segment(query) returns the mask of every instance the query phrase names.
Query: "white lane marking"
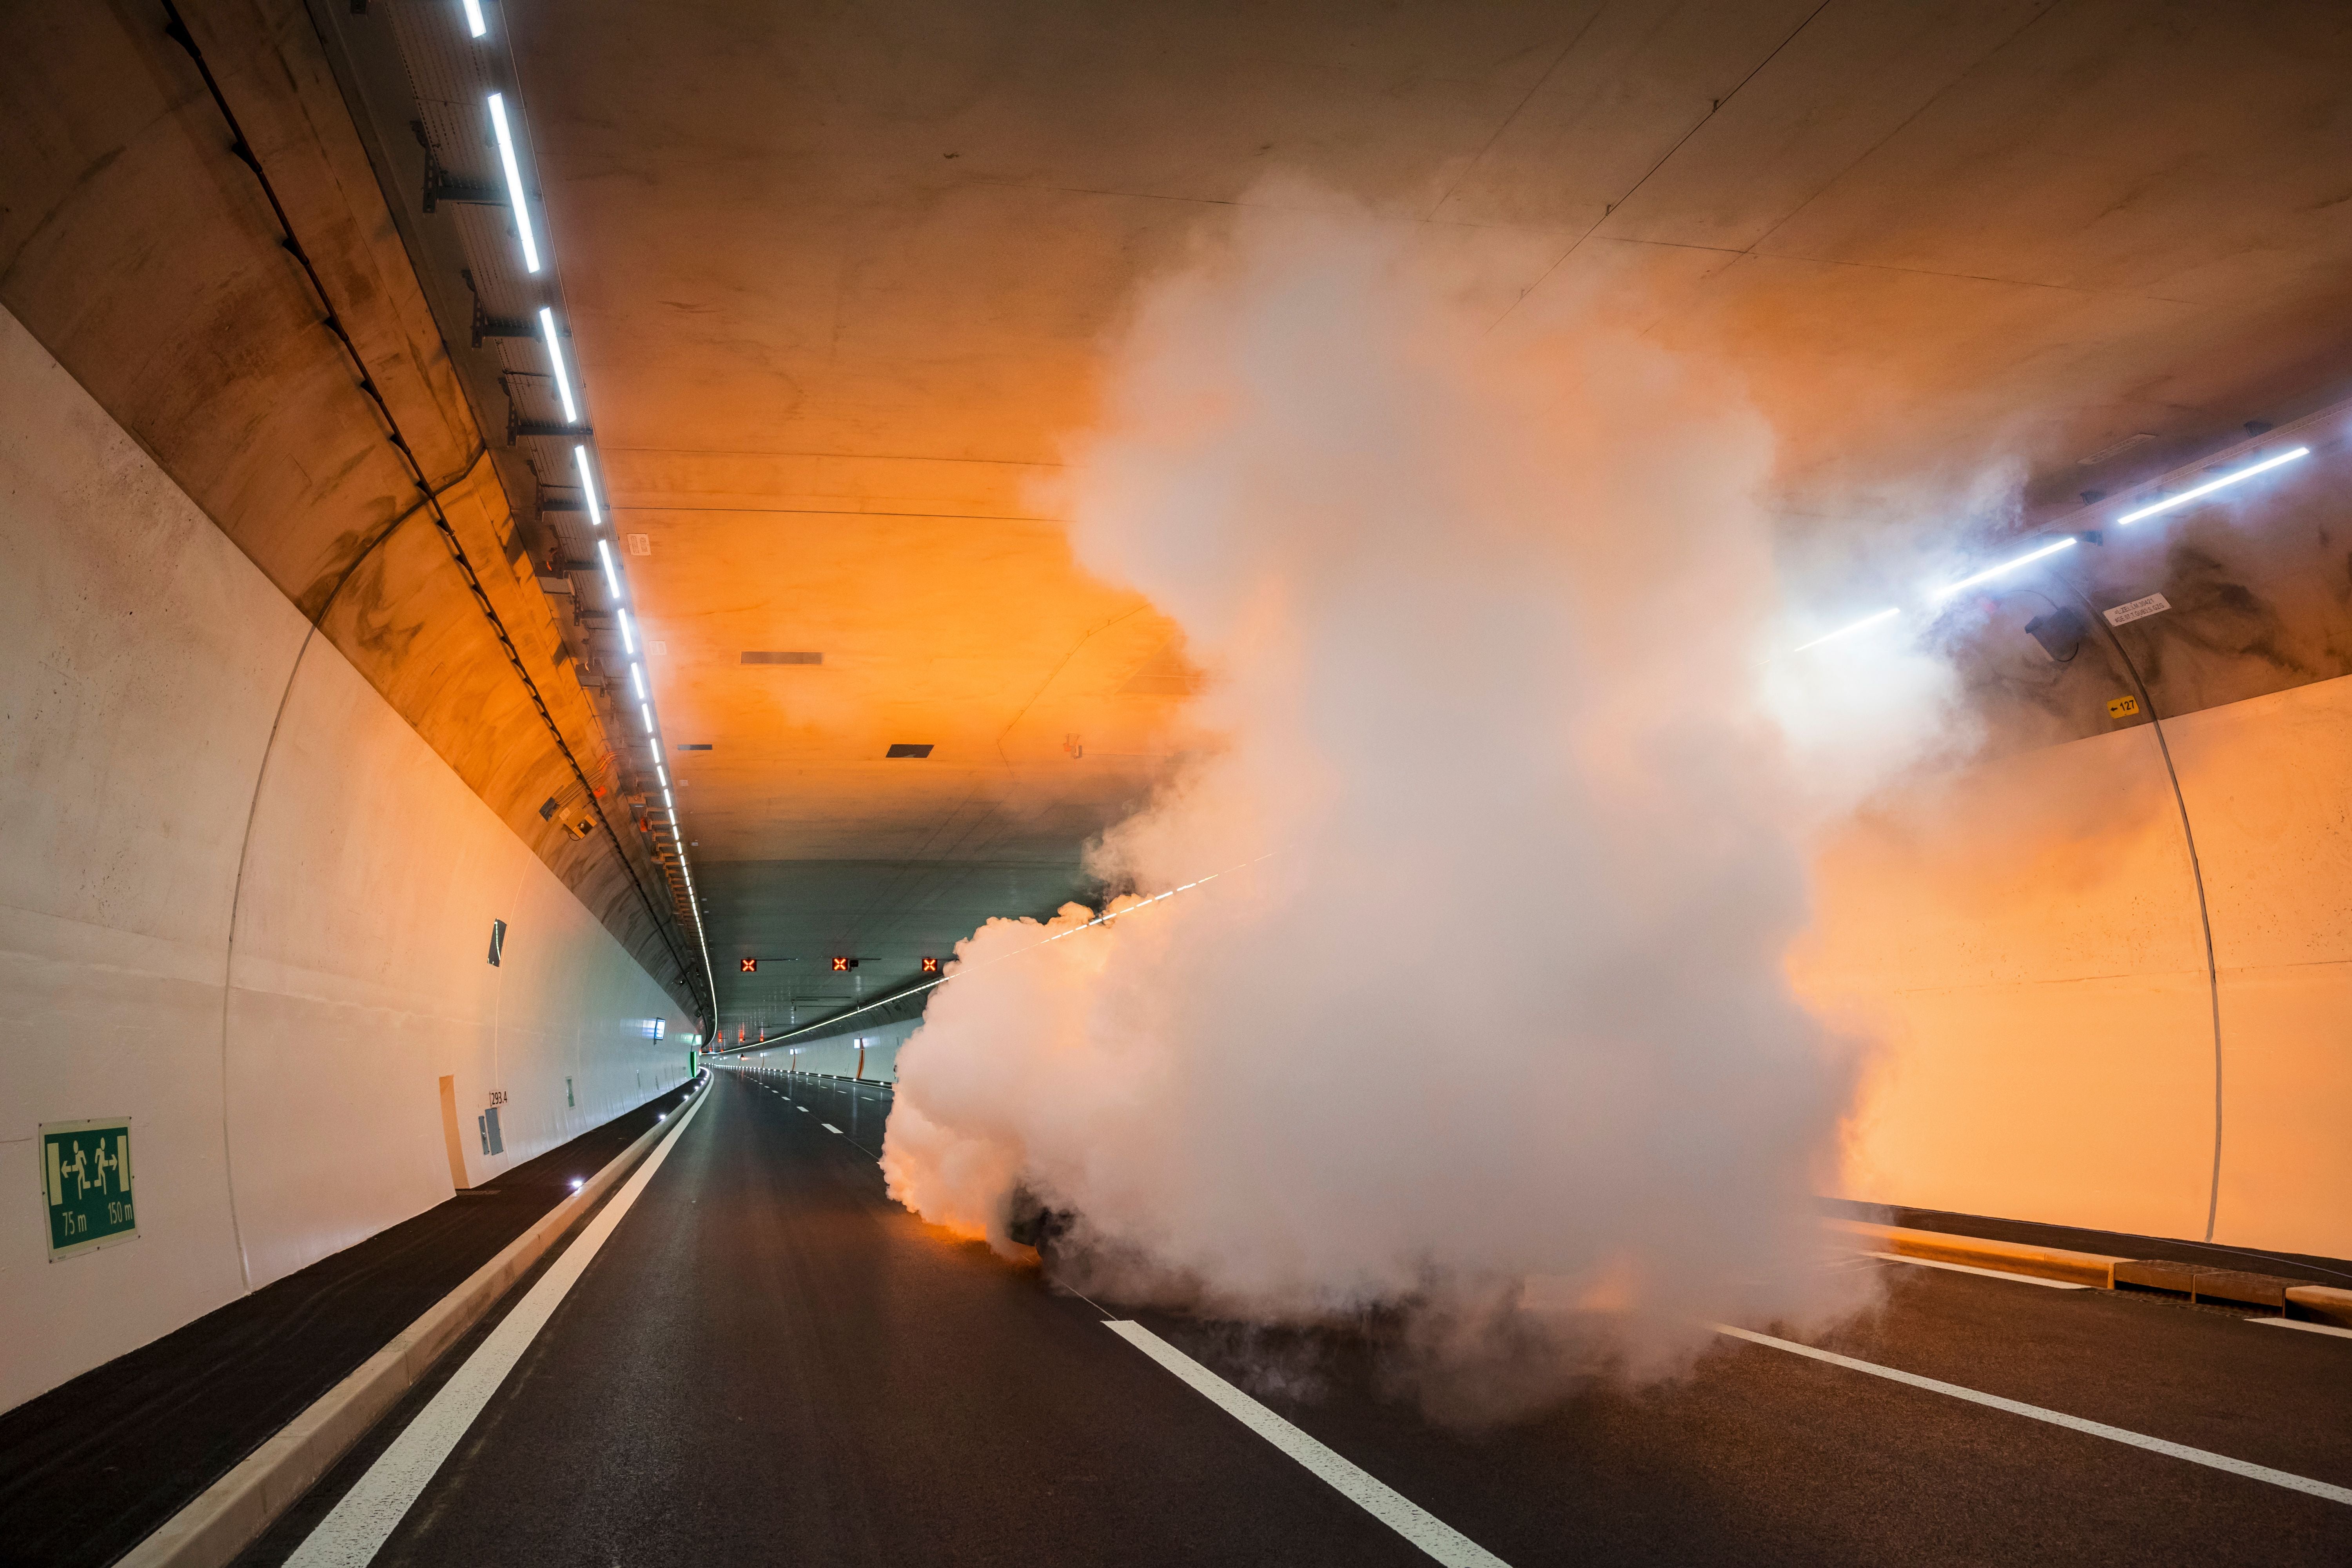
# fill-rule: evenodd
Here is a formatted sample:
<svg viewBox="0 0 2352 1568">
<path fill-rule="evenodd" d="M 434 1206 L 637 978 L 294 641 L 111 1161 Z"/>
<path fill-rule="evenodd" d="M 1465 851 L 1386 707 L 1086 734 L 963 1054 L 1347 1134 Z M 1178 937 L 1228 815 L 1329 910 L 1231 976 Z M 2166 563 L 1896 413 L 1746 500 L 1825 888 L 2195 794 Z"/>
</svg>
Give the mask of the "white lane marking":
<svg viewBox="0 0 2352 1568">
<path fill-rule="evenodd" d="M 375 1556 L 644 1189 L 705 1101 L 698 1097 L 670 1131 L 512 1310 L 288 1560 L 288 1568 L 364 1568 Z"/>
<path fill-rule="evenodd" d="M 2352 1338 L 2352 1330 L 2330 1325 L 2313 1323 L 2279 1317 L 2267 1317 L 2245 1320 L 2250 1322 L 2265 1326 L 2273 1326 L 2327 1335 Z"/>
<path fill-rule="evenodd" d="M 794 1107 L 803 1113 L 808 1113 L 808 1109 L 804 1106 L 798 1106 Z"/>
<path fill-rule="evenodd" d="M 1433 1559 L 1452 1568 L 1508 1568 L 1507 1564 L 1135 1321 L 1112 1320 L 1105 1325 Z"/>
<path fill-rule="evenodd" d="M 2352 1489 L 2103 1424 L 1736 1327 L 1717 1324 L 1715 1331 L 1738 1339 L 2124 1444 L 2344 1504 L 2352 1505 Z"/>
<path fill-rule="evenodd" d="M 2019 1283 L 2071 1290 L 2096 1288 L 2077 1282 L 2055 1280 L 2002 1270 L 1941 1260 L 1923 1258 L 1888 1252 L 1874 1252 L 1866 1254 L 1870 1258 L 1956 1271 Z"/>
<path fill-rule="evenodd" d="M 829 1123 L 821 1123 L 827 1131 L 838 1134 L 842 1133 L 842 1130 Z"/>
</svg>

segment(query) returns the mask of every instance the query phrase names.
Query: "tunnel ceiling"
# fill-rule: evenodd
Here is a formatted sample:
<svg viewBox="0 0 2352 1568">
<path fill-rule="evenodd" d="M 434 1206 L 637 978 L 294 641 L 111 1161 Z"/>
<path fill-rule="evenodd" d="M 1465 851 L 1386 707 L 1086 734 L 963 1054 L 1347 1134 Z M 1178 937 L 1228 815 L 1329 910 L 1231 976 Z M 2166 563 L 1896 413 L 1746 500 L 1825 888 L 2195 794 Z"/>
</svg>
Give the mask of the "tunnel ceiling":
<svg viewBox="0 0 2352 1568">
<path fill-rule="evenodd" d="M 2352 273 L 2351 20 L 2339 5 L 1768 3 L 1328 6 L 533 4 L 487 6 L 510 68 L 618 536 L 625 538 L 726 1024 L 800 1022 L 903 983 L 988 914 L 1043 912 L 1076 888 L 1082 842 L 1147 791 L 1187 744 L 1181 640 L 1150 605 L 1076 568 L 1055 515 L 1057 467 L 1092 418 L 1106 344 L 1139 286 L 1240 204 L 1358 203 L 1433 252 L 1476 262 L 1499 332 L 1532 331 L 1582 296 L 1634 301 L 1658 336 L 1727 345 L 1782 434 L 1784 510 L 2021 457 L 2040 502 L 2130 479 L 2341 394 Z M 123 5 L 104 20 L 11 19 L 11 137 L 60 164 L 52 187 L 0 218 L 6 303 L 182 476 L 200 466 L 116 370 L 137 333 L 199 353 L 226 329 L 187 299 L 138 300 L 135 265 L 95 238 L 152 189 L 104 171 L 193 110 L 184 69 Z M 213 3 L 188 9 L 275 124 L 283 161 L 328 168 L 374 276 L 404 247 L 449 331 L 446 227 L 386 166 L 406 114 L 364 85 L 394 23 L 455 28 L 458 0 Z M 369 519 L 280 505 L 265 550 L 250 496 L 215 482 L 190 488 L 220 519 L 299 600 Z M 93 94 L 109 70 L 160 82 L 146 122 L 27 101 L 34 45 L 74 60 Z M 258 232 L 251 202 L 215 162 L 184 176 L 181 223 L 205 236 Z M 499 784 L 446 735 L 435 742 L 528 835 L 541 784 Z M 411 306 L 404 362 L 446 409 L 460 379 L 419 330 Z M 283 398 L 293 371 L 255 363 L 205 373 L 232 396 Z M 544 550 L 549 520 L 497 457 L 518 542 Z M 398 215 L 369 222 L 355 176 L 364 145 Z M 402 601 L 427 626 L 461 622 L 465 607 L 418 585 Z M 382 689 L 424 679 L 396 649 L 367 666 Z M 499 447 L 506 412 L 467 382 L 475 421 Z M 320 118 L 331 65 L 360 132 Z M 574 685 L 564 700 L 610 728 L 613 705 Z M 403 707 L 435 739 L 433 697 Z M 221 238 L 229 272 L 265 265 Z M 565 637 L 565 605 L 531 612 Z M 100 331 L 94 299 L 131 316 Z"/>
</svg>

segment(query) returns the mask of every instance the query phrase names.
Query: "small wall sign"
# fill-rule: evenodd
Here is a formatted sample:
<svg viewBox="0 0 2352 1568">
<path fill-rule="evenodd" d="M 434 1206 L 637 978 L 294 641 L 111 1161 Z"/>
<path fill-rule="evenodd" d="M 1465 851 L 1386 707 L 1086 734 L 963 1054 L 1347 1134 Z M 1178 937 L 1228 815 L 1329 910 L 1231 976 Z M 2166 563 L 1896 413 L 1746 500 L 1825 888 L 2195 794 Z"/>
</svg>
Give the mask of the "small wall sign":
<svg viewBox="0 0 2352 1568">
<path fill-rule="evenodd" d="M 2128 603 L 2114 606 L 2103 612 L 2105 619 L 2115 627 L 2168 610 L 2172 607 L 2162 594 L 2153 594 Z"/>
<path fill-rule="evenodd" d="M 43 1124 L 39 1128 L 43 1180 L 48 1224 L 48 1258 L 52 1260 L 136 1238 L 129 1117 Z"/>
<path fill-rule="evenodd" d="M 2137 716 L 2141 712 L 2141 707 L 2136 696 L 2127 695 L 2109 700 L 2106 706 L 2111 717 L 2118 720 Z"/>
</svg>

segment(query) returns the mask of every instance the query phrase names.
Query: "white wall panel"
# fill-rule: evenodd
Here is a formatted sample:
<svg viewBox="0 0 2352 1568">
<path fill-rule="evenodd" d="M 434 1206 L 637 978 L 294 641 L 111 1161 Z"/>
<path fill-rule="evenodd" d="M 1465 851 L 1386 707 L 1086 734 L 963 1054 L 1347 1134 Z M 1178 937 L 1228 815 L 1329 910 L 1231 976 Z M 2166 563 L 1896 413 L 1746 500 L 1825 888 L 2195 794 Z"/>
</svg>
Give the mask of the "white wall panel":
<svg viewBox="0 0 2352 1568">
<path fill-rule="evenodd" d="M 2174 1237 L 2201 1238 L 2213 1194 L 2214 1048 L 2202 938 L 2179 816 L 2149 729 L 2143 726 L 1983 764 L 1917 784 L 1846 830 L 1821 857 L 1817 931 L 1794 964 L 1801 983 L 1882 1044 L 1850 1142 L 1846 1190 L 1857 1198 Z M 2352 1257 L 2352 678 L 2319 682 L 2166 721 L 2204 873 L 2221 984 L 2222 1133 L 2216 1241 Z"/>
<path fill-rule="evenodd" d="M 846 1077 L 858 1076 L 872 1081 L 895 1082 L 895 1067 L 899 1048 L 920 1026 L 919 1018 L 871 1028 L 830 1035 L 760 1053 L 747 1053 L 742 1059 L 750 1065 Z"/>
<path fill-rule="evenodd" d="M 478 1184 L 684 1079 L 689 1022 L 596 920 L 18 325 L 0 315 L 0 769 L 9 805 L 0 825 L 0 1309 L 11 1351 L 0 1363 L 0 1408 L 12 1405 L 450 1196 L 437 1079 L 456 1075 L 471 1179 Z M 132 1116 L 138 1239 L 49 1263 L 37 1163 L 39 1123 L 116 1115 Z M 504 1156 L 481 1159 L 471 1122 L 495 1088 L 507 1093 Z M 487 963 L 490 919 L 510 922 L 503 964 Z M 648 1040 L 641 1025 L 657 1016 L 670 1037 Z"/>
</svg>

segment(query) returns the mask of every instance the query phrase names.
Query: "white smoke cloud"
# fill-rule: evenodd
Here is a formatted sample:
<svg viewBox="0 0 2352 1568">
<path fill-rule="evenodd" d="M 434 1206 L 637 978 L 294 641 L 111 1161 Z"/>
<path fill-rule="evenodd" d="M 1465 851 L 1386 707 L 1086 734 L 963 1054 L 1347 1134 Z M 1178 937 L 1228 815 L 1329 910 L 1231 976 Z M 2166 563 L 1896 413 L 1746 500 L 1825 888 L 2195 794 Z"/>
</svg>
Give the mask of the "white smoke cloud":
<svg viewBox="0 0 2352 1568">
<path fill-rule="evenodd" d="M 1790 641 L 1762 495 L 1773 463 L 1770 430 L 1723 375 L 1593 319 L 1506 350 L 1393 228 L 1344 216 L 1252 217 L 1150 292 L 1116 358 L 1104 425 L 1079 454 L 1073 535 L 1089 569 L 1139 589 L 1179 623 L 1210 682 L 1195 717 L 1224 740 L 1098 847 L 1097 868 L 1146 895 L 1223 875 L 1093 930 L 1076 905 L 1051 923 L 993 920 L 958 948 L 958 970 L 904 1051 L 884 1163 L 893 1193 L 928 1218 L 1004 1241 L 1005 1204 L 1016 1183 L 1079 1219 L 1057 1262 L 1086 1288 L 1270 1322 L 1371 1315 L 1398 1336 L 1397 1368 L 1435 1408 L 1475 1416 L 1511 1413 L 1591 1365 L 1669 1369 L 1722 1317 L 1809 1316 L 1853 1305 L 1855 1277 L 1823 1269 L 1811 1194 L 1830 1189 L 1859 1057 L 1792 995 L 1783 957 L 1807 921 L 1809 836 L 1933 732 L 1949 694 L 1939 664 L 1905 655 L 1840 685 L 1769 655 Z"/>
</svg>

